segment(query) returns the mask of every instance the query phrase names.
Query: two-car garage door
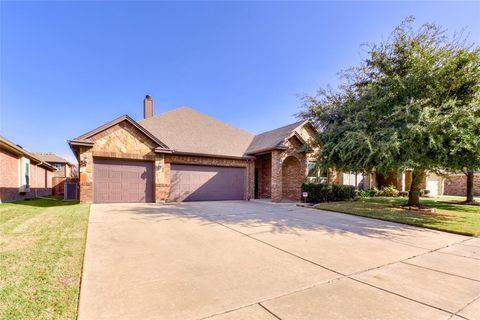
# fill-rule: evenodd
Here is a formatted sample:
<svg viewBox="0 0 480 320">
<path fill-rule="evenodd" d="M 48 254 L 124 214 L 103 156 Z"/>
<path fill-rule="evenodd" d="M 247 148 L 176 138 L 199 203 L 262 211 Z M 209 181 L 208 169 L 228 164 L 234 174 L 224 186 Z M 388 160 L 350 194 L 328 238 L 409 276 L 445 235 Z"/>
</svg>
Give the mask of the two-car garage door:
<svg viewBox="0 0 480 320">
<path fill-rule="evenodd" d="M 229 167 L 202 166 L 197 165 L 171 164 L 170 179 L 170 201 L 188 201 L 241 200 L 245 199 L 245 183 L 246 177 L 245 172 L 245 168 Z"/>
<path fill-rule="evenodd" d="M 241 200 L 245 199 L 245 187 L 246 175 L 245 168 L 208 166 L 177 164 L 171 164 L 170 171 L 170 190 L 169 201 Z M 95 203 L 136 202 L 154 202 L 154 170 L 152 162 L 109 159 L 94 159 L 94 180 L 93 191 Z"/>
</svg>

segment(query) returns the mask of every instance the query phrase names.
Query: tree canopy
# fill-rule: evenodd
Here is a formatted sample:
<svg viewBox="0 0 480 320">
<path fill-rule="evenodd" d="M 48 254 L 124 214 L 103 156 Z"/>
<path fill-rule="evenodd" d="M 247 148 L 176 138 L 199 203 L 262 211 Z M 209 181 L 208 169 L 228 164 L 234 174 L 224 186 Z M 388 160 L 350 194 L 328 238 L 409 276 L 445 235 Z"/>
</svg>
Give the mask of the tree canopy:
<svg viewBox="0 0 480 320">
<path fill-rule="evenodd" d="M 312 119 L 320 129 L 315 143 L 319 148 L 319 164 L 343 171 L 374 171 L 382 173 L 411 169 L 418 175 L 426 170 L 457 170 L 465 167 L 480 168 L 480 48 L 467 44 L 465 39 L 457 36 L 452 39 L 446 36 L 446 31 L 435 24 L 425 24 L 414 30 L 414 18 L 408 18 L 396 28 L 387 40 L 376 44 L 367 45 L 368 55 L 359 65 L 342 72 L 342 84 L 335 90 L 320 89 L 316 95 L 303 97 L 304 109 L 300 116 Z M 412 185 L 412 192 L 418 192 L 418 185 Z"/>
</svg>

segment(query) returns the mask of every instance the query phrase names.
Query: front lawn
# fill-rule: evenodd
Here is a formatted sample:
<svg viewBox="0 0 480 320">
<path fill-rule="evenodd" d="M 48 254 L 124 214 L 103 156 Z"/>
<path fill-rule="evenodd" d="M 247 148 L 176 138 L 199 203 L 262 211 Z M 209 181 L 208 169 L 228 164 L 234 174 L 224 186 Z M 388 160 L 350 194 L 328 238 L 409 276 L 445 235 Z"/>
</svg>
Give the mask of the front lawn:
<svg viewBox="0 0 480 320">
<path fill-rule="evenodd" d="M 75 203 L 52 199 L 38 199 L 13 203 L 0 204 L 0 319 L 76 319 L 80 278 L 84 252 L 89 209 L 89 205 Z"/>
<path fill-rule="evenodd" d="M 480 236 L 480 206 L 474 206 L 444 203 L 451 200 L 451 198 L 425 199 L 421 199 L 421 204 L 429 207 L 436 208 L 436 213 L 429 213 L 402 209 L 400 206 L 406 203 L 406 198 L 398 198 L 376 197 L 362 199 L 355 201 L 345 201 L 316 204 L 314 208 L 345 213 L 379 219 L 445 231 L 468 235 Z"/>
</svg>

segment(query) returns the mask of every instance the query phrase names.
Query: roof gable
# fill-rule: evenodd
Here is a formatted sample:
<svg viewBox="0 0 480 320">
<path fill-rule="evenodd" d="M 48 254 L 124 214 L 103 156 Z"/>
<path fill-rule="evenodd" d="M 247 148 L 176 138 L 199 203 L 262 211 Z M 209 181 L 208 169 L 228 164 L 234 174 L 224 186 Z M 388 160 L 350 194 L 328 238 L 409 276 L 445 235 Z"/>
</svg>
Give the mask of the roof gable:
<svg viewBox="0 0 480 320">
<path fill-rule="evenodd" d="M 74 144 L 78 142 L 78 144 L 86 143 L 88 144 L 92 142 L 90 139 L 101 132 L 106 130 L 120 123 L 125 121 L 137 129 L 141 132 L 159 147 L 159 149 L 166 150 L 170 148 L 161 141 L 154 135 L 147 130 L 127 115 L 124 115 L 95 129 L 88 132 L 78 137 L 70 142 Z"/>
<path fill-rule="evenodd" d="M 295 123 L 272 130 L 262 133 L 256 136 L 246 151 L 247 154 L 253 154 L 278 148 L 279 149 L 285 148 L 284 143 L 285 141 L 294 135 L 298 135 L 295 130 L 305 124 L 305 121 L 300 121 Z"/>
</svg>

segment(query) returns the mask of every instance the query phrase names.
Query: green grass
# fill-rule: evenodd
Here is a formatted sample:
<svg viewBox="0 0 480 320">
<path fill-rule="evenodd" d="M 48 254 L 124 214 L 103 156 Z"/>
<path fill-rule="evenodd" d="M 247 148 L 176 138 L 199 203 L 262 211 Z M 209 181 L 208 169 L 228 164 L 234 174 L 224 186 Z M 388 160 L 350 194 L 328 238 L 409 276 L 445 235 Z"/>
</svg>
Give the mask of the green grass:
<svg viewBox="0 0 480 320">
<path fill-rule="evenodd" d="M 456 199 L 452 197 L 439 198 L 435 199 L 421 199 L 421 204 L 429 207 L 436 208 L 436 213 L 431 213 L 401 209 L 401 205 L 405 204 L 407 200 L 404 198 L 398 198 L 374 197 L 352 201 L 348 201 L 325 203 L 317 204 L 315 208 L 384 220 L 450 232 L 468 235 L 480 236 L 480 206 L 474 206 L 444 203 L 445 201 L 460 200 L 465 200 L 462 198 Z"/>
<path fill-rule="evenodd" d="M 77 304 L 81 271 L 84 252 L 89 208 L 89 204 L 80 204 L 51 199 L 38 199 L 13 203 L 0 204 L 0 319 L 76 319 Z"/>
</svg>

